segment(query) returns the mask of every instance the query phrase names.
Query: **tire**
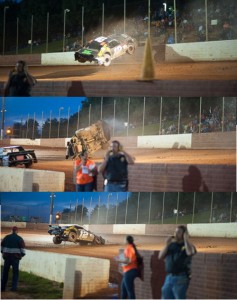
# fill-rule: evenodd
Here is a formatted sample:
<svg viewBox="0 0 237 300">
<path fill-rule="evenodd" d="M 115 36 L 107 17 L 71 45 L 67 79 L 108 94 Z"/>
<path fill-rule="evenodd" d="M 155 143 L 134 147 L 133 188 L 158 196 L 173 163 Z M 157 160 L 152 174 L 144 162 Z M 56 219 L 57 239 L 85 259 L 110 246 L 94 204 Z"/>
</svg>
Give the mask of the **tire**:
<svg viewBox="0 0 237 300">
<path fill-rule="evenodd" d="M 61 238 L 58 236 L 54 236 L 53 239 L 53 243 L 56 244 L 61 244 L 62 242 Z"/>
<path fill-rule="evenodd" d="M 111 56 L 109 54 L 105 54 L 104 57 L 104 61 L 103 65 L 106 67 L 108 67 L 111 63 Z"/>
<path fill-rule="evenodd" d="M 74 244 L 77 240 L 77 236 L 76 232 L 72 231 L 71 231 L 68 236 L 68 240 L 71 242 L 74 242 Z"/>
<path fill-rule="evenodd" d="M 129 43 L 128 46 L 127 53 L 131 55 L 133 55 L 135 51 L 135 47 L 134 44 Z"/>
</svg>

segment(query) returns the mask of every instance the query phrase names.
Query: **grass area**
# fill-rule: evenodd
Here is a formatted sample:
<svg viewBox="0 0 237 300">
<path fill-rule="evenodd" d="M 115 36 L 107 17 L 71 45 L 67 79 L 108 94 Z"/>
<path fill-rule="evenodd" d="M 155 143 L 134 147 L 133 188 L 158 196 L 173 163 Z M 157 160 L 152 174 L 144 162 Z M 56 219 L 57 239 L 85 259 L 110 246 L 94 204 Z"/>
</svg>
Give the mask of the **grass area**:
<svg viewBox="0 0 237 300">
<path fill-rule="evenodd" d="M 62 299 L 63 293 L 63 283 L 60 283 L 43 278 L 35 275 L 31 273 L 23 272 L 25 271 L 20 271 L 19 277 L 18 290 L 17 292 L 18 296 L 23 296 L 32 299 Z M 6 291 L 10 290 L 11 286 L 12 271 L 11 268 L 9 274 L 8 285 Z M 2 298 L 4 298 L 4 294 L 3 293 Z"/>
</svg>

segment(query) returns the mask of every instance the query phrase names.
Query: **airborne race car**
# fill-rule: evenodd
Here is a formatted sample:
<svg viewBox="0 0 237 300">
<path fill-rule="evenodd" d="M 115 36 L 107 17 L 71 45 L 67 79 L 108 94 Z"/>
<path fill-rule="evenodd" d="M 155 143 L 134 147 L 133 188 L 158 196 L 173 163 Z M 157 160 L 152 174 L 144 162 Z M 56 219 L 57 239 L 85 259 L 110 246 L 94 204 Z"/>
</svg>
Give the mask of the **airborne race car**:
<svg viewBox="0 0 237 300">
<path fill-rule="evenodd" d="M 71 242 L 78 243 L 81 245 L 93 244 L 94 245 L 104 245 L 105 243 L 105 239 L 104 239 L 100 236 L 98 236 L 91 232 L 78 225 L 63 226 L 53 225 L 49 225 L 49 229 L 48 232 L 50 235 L 54 235 L 53 239 L 53 243 L 56 244 L 61 244 L 62 241 L 67 241 Z"/>
<path fill-rule="evenodd" d="M 100 65 L 109 66 L 112 60 L 127 53 L 131 55 L 134 54 L 135 50 L 137 46 L 137 40 L 125 34 L 114 34 L 107 37 L 102 36 L 90 41 L 86 46 L 82 48 L 75 52 L 74 56 L 77 61 L 81 63 L 90 62 L 95 62 Z"/>
</svg>

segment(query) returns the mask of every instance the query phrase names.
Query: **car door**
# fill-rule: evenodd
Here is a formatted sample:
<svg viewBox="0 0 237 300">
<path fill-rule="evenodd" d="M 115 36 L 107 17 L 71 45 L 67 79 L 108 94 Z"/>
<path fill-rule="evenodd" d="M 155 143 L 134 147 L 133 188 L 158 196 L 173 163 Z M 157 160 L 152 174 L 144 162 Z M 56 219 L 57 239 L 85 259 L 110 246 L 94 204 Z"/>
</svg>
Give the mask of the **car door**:
<svg viewBox="0 0 237 300">
<path fill-rule="evenodd" d="M 124 49 L 123 48 L 117 40 L 113 40 L 109 42 L 109 47 L 111 50 L 112 59 L 120 56 L 124 53 Z"/>
</svg>

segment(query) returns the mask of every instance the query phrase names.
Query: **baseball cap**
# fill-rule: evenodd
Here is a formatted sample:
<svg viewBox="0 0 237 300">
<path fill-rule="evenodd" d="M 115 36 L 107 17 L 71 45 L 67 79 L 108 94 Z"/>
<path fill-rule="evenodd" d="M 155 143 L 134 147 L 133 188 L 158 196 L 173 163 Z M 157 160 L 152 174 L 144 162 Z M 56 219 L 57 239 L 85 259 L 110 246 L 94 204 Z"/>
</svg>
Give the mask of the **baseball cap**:
<svg viewBox="0 0 237 300">
<path fill-rule="evenodd" d="M 13 226 L 12 229 L 12 231 L 17 231 L 18 229 L 18 227 L 17 226 Z"/>
</svg>

